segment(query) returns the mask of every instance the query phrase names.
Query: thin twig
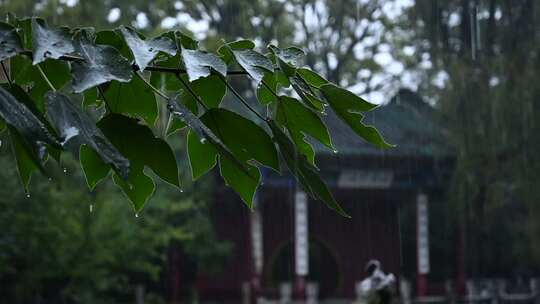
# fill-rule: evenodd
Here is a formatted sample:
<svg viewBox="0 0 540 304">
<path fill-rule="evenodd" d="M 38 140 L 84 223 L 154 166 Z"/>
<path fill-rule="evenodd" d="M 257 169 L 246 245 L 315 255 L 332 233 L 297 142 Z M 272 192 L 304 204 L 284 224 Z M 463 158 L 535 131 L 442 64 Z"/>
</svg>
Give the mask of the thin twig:
<svg viewBox="0 0 540 304">
<path fill-rule="evenodd" d="M 50 88 L 54 91 L 56 91 L 56 89 L 50 81 L 44 72 L 39 64 L 35 65 L 43 78 L 47 83 Z"/>
<path fill-rule="evenodd" d="M 184 86 L 189 92 L 196 100 L 205 110 L 208 110 L 208 108 L 201 99 L 192 89 L 189 85 L 189 84 L 185 82 L 179 74 L 176 74 L 177 77 Z"/>
<path fill-rule="evenodd" d="M 168 96 L 156 88 L 141 75 L 140 74 L 139 72 L 134 72 L 134 74 L 138 77 L 149 87 L 157 94 L 166 100 L 169 100 L 169 96 Z"/>
<path fill-rule="evenodd" d="M 8 75 L 7 69 L 6 69 L 3 61 L 0 61 L 4 74 L 8 82 L 10 87 L 13 85 L 12 81 L 9 74 Z"/>
<path fill-rule="evenodd" d="M 105 104 L 106 109 L 110 112 L 112 112 L 112 111 L 109 104 L 106 99 L 105 96 L 105 95 L 100 85 L 98 85 L 97 88 L 98 92 L 101 96 L 102 99 Z"/>
<path fill-rule="evenodd" d="M 251 107 L 245 99 L 228 83 L 225 78 L 221 76 L 219 77 L 221 80 L 234 95 L 253 113 L 262 120 L 265 121 L 267 121 L 268 120 L 261 115 L 252 107 Z"/>
</svg>

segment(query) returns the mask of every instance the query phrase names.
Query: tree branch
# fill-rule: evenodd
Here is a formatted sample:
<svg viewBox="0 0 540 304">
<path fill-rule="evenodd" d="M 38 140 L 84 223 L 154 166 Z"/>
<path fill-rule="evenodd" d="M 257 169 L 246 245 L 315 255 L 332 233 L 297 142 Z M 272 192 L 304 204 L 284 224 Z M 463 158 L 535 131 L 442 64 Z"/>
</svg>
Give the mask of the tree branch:
<svg viewBox="0 0 540 304">
<path fill-rule="evenodd" d="M 185 69 L 177 68 L 164 67 L 152 65 L 145 67 L 145 71 L 152 71 L 168 73 L 175 74 L 186 74 L 187 72 Z M 81 57 L 73 55 L 64 55 L 59 58 L 59 60 L 69 61 L 71 62 L 76 61 L 84 61 L 85 59 Z M 234 70 L 227 72 L 227 76 L 247 75 L 247 72 L 243 71 Z M 18 54 L 22 54 L 31 58 L 33 57 L 33 52 L 29 50 L 24 50 Z M 138 65 L 132 63 L 132 69 L 135 71 L 140 71 Z"/>
</svg>

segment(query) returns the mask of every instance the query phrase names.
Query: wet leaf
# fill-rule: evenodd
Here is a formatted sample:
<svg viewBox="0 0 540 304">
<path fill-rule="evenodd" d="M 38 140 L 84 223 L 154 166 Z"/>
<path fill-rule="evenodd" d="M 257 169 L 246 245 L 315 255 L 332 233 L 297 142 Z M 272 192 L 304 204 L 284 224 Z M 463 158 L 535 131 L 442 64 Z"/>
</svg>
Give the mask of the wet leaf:
<svg viewBox="0 0 540 304">
<path fill-rule="evenodd" d="M 150 62 L 157 56 L 159 52 L 163 52 L 173 56 L 176 54 L 177 50 L 174 41 L 166 37 L 162 36 L 146 40 L 142 39 L 141 35 L 131 28 L 127 27 L 122 27 L 121 32 L 131 51 L 135 59 L 137 65 L 141 71 L 145 69 Z"/>
<path fill-rule="evenodd" d="M 182 49 L 182 53 L 181 53 L 184 64 L 186 68 L 190 83 L 202 77 L 210 76 L 212 69 L 225 77 L 227 73 L 227 67 L 225 63 L 216 55 L 198 50 Z"/>
<path fill-rule="evenodd" d="M 131 118 L 118 114 L 111 114 L 100 120 L 97 125 L 116 148 L 129 160 L 130 166 L 129 176 L 126 181 L 120 179 L 115 177 L 114 180 L 123 190 L 132 202 L 136 211 L 140 211 L 153 192 L 154 188 L 154 184 L 151 178 L 144 173 L 144 168 L 148 167 L 158 176 L 166 182 L 179 187 L 178 169 L 174 153 L 168 144 L 162 139 L 155 137 L 151 130 L 147 127 L 138 123 L 136 119 Z"/>
<path fill-rule="evenodd" d="M 68 28 L 50 29 L 44 20 L 35 18 L 32 21 L 32 34 L 33 56 L 33 64 L 35 65 L 49 58 L 57 59 L 64 55 L 74 52 L 74 47 L 69 32 Z"/>
<path fill-rule="evenodd" d="M 207 142 L 204 138 L 199 138 L 195 133 L 190 130 L 187 135 L 187 149 L 192 175 L 193 180 L 195 180 L 206 173 L 210 170 L 216 165 L 218 153 L 211 143 Z"/>
<path fill-rule="evenodd" d="M 325 108 L 324 107 L 323 101 L 316 97 L 316 92 L 312 90 L 310 86 L 303 79 L 297 75 L 295 75 L 289 79 L 292 86 L 295 91 L 300 97 L 305 104 L 315 110 L 321 112 L 323 112 Z"/>
<path fill-rule="evenodd" d="M 265 72 L 273 72 L 274 68 L 272 62 L 268 58 L 261 54 L 255 51 L 250 49 L 236 50 L 232 49 L 233 56 L 238 64 L 258 83 L 263 79 Z"/>
<path fill-rule="evenodd" d="M 12 81 L 25 89 L 34 101 L 37 107 L 41 112 L 45 112 L 44 97 L 45 93 L 51 89 L 48 84 L 44 79 L 38 70 L 36 66 L 32 65 L 32 61 L 24 56 L 19 56 L 10 59 L 10 66 L 12 77 Z M 58 60 L 47 60 L 39 64 L 39 65 L 55 88 L 59 90 L 63 88 L 71 79 L 71 75 L 69 65 L 65 62 Z"/>
<path fill-rule="evenodd" d="M 201 118 L 204 124 L 210 128 L 218 137 L 231 151 L 236 158 L 243 162 L 251 160 L 255 160 L 261 164 L 279 171 L 279 164 L 276 149 L 270 137 L 262 128 L 252 121 L 234 112 L 220 108 L 208 110 Z"/>
<path fill-rule="evenodd" d="M 130 163 L 98 128 L 90 116 L 74 105 L 66 95 L 56 92 L 50 92 L 46 94 L 47 106 L 47 113 L 62 140 L 62 145 L 65 149 L 70 150 L 76 154 L 79 150 L 81 145 L 86 145 L 97 153 L 104 163 L 111 165 L 122 177 L 127 178 L 130 168 Z"/>
<path fill-rule="evenodd" d="M 17 131 L 17 130 L 12 127 L 8 126 L 10 138 L 14 155 L 16 159 L 17 167 L 21 181 L 26 192 L 28 192 L 28 188 L 31 177 L 34 172 L 39 171 L 45 172 L 42 165 L 36 155 Z"/>
<path fill-rule="evenodd" d="M 253 208 L 253 201 L 255 193 L 261 179 L 261 173 L 257 167 L 250 165 L 245 166 L 248 169 L 240 169 L 235 163 L 224 157 L 219 156 L 220 173 L 226 184 L 238 193 L 244 202 L 249 208 Z"/>
<path fill-rule="evenodd" d="M 238 40 L 233 42 L 227 43 L 223 45 L 218 48 L 217 53 L 221 56 L 222 60 L 228 64 L 233 60 L 234 56 L 231 50 L 238 50 L 253 49 L 255 46 L 254 42 L 250 40 Z"/>
<path fill-rule="evenodd" d="M 91 148 L 84 144 L 80 146 L 79 155 L 79 160 L 88 186 L 90 190 L 93 190 L 100 181 L 107 177 L 110 171 L 111 167 L 105 163 L 103 161 L 98 153 Z"/>
<path fill-rule="evenodd" d="M 293 141 L 297 147 L 299 152 L 300 153 L 305 155 L 310 163 L 314 165 L 315 163 L 315 153 L 311 145 L 306 141 L 305 136 L 308 135 L 316 139 L 329 148 L 333 149 L 330 135 L 325 125 L 318 115 L 301 104 L 300 101 L 290 97 L 282 96 L 279 101 L 277 109 L 277 115 L 276 120 L 283 124 L 287 129 Z"/>
<path fill-rule="evenodd" d="M 299 64 L 301 60 L 305 55 L 304 51 L 299 48 L 295 47 L 290 47 L 285 49 L 281 49 L 275 46 L 271 45 L 270 44 L 269 48 L 276 57 L 278 65 L 281 71 L 285 73 L 289 77 L 295 76 L 296 69 Z"/>
<path fill-rule="evenodd" d="M 257 99 L 261 104 L 266 105 L 270 104 L 277 100 L 277 92 L 278 84 L 275 78 L 275 73 L 266 72 L 261 82 L 258 84 L 256 93 L 257 95 Z"/>
<path fill-rule="evenodd" d="M 85 59 L 81 61 L 76 61 L 72 63 L 72 72 L 73 78 L 72 85 L 75 92 L 80 93 L 87 89 L 112 80 L 116 80 L 122 82 L 127 82 L 131 80 L 133 72 L 130 63 L 114 48 L 107 45 L 95 45 L 90 38 L 84 35 L 80 35 L 78 39 L 75 43 L 75 50 Z"/>
<path fill-rule="evenodd" d="M 192 90 L 199 96 L 204 104 L 209 108 L 217 108 L 220 104 L 224 97 L 227 91 L 227 86 L 222 82 L 219 75 L 213 74 L 207 77 L 200 78 L 192 82 L 191 85 Z M 183 93 L 189 94 L 187 88 Z"/>
<path fill-rule="evenodd" d="M 296 67 L 296 66 L 300 65 L 301 61 L 305 56 L 305 52 L 301 49 L 297 47 L 290 47 L 283 49 L 281 49 L 273 45 L 270 45 L 269 48 L 274 54 L 274 55 L 280 59 L 284 62 L 288 64 Z"/>
<path fill-rule="evenodd" d="M 197 138 L 201 139 L 212 146 L 219 154 L 220 164 L 224 163 L 226 168 L 222 176 L 229 185 L 234 186 L 236 191 L 242 194 L 242 198 L 248 206 L 252 205 L 253 194 L 250 189 L 255 189 L 260 181 L 260 171 L 255 167 L 246 163 L 244 159 L 240 159 L 234 154 L 233 149 L 237 152 L 238 147 L 229 147 L 223 142 L 221 138 L 216 135 L 212 129 L 208 127 L 182 103 L 173 98 L 169 100 L 168 107 L 171 113 L 191 128 L 190 132 L 196 134 Z M 242 176 L 242 180 L 247 180 L 244 185 L 237 185 L 233 176 Z M 210 120 L 213 116 L 209 115 L 206 119 Z M 241 152 L 241 157 L 245 155 L 246 152 Z M 212 109 L 209 111 L 217 111 L 220 109 Z M 218 125 L 223 122 L 217 122 Z"/>
<path fill-rule="evenodd" d="M 387 143 L 379 133 L 375 127 L 363 124 L 362 120 L 364 116 L 360 112 L 365 112 L 373 109 L 377 106 L 368 102 L 349 91 L 332 84 L 326 84 L 320 88 L 327 101 L 336 114 L 357 134 L 368 142 L 380 148 L 390 148 L 394 146 L 388 143 Z"/>
<path fill-rule="evenodd" d="M 328 81 L 321 76 L 315 72 L 309 69 L 305 68 L 299 68 L 298 70 L 297 68 L 297 72 L 303 80 L 311 86 L 316 88 L 320 88 L 322 86 L 329 83 L 328 82 Z"/>
<path fill-rule="evenodd" d="M 151 126 L 154 125 L 158 115 L 158 110 L 154 93 L 139 77 L 135 77 L 128 83 L 123 83 L 116 81 L 112 81 L 110 85 L 105 92 L 105 98 L 111 111 L 114 113 L 122 113 L 127 114 L 144 119 L 147 124 Z"/>
<path fill-rule="evenodd" d="M 325 203 L 328 207 L 344 217 L 350 217 L 342 208 L 333 196 L 330 190 L 320 176 L 316 168 L 309 162 L 305 156 L 297 151 L 294 144 L 291 140 L 275 122 L 271 121 L 270 126 L 276 143 L 278 144 L 280 152 L 288 168 L 305 190 L 312 197 Z"/>
<path fill-rule="evenodd" d="M 0 22 L 0 61 L 7 59 L 14 56 L 23 50 L 22 46 L 22 42 L 20 38 L 17 34 L 16 29 L 12 26 L 4 22 Z"/>
<path fill-rule="evenodd" d="M 37 151 L 44 149 L 45 144 L 49 145 L 52 147 L 58 147 L 59 144 L 55 137 L 48 129 L 45 121 L 41 120 L 27 105 L 25 105 L 23 101 L 18 101 L 12 94 L 2 87 L 0 87 L 0 118 L 6 123 L 15 129 L 29 145 Z"/>
</svg>

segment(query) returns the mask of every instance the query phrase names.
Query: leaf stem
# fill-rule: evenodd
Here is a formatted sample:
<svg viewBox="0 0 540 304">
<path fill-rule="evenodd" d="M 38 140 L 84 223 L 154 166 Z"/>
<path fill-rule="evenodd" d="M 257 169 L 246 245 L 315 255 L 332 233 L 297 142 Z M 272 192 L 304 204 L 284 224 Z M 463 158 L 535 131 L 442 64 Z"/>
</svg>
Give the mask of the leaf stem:
<svg viewBox="0 0 540 304">
<path fill-rule="evenodd" d="M 275 97 L 279 99 L 280 98 L 276 92 L 274 92 L 264 80 L 261 80 L 261 82 Z"/>
<path fill-rule="evenodd" d="M 163 98 L 167 100 L 169 100 L 169 96 L 168 96 L 156 88 L 141 75 L 140 74 L 139 72 L 135 71 L 134 74 L 140 79 L 150 88 L 157 94 Z"/>
<path fill-rule="evenodd" d="M 36 65 L 36 66 L 41 75 L 51 89 L 52 91 L 56 91 L 56 89 L 49 79 L 48 78 L 44 72 L 39 64 Z"/>
<path fill-rule="evenodd" d="M 265 118 L 261 115 L 252 107 L 249 104 L 224 78 L 224 77 L 220 75 L 220 77 L 219 77 L 221 80 L 234 95 L 253 113 L 262 120 L 267 122 L 267 118 Z"/>
<path fill-rule="evenodd" d="M 208 108 L 201 99 L 192 89 L 189 85 L 189 84 L 185 82 L 179 74 L 176 74 L 176 76 L 179 80 L 189 92 L 196 100 L 205 110 L 208 110 Z"/>
<path fill-rule="evenodd" d="M 10 87 L 13 85 L 12 81 L 10 77 L 9 73 L 8 73 L 3 61 L 0 61 L 4 74 L 8 82 Z"/>
</svg>

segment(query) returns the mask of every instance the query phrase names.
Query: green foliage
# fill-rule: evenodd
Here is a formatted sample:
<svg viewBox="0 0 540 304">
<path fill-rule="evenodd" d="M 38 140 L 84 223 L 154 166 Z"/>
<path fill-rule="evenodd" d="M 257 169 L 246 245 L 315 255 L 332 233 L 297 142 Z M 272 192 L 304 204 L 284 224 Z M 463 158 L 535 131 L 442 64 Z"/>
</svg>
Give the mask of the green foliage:
<svg viewBox="0 0 540 304">
<path fill-rule="evenodd" d="M 207 213 L 206 199 L 188 187 L 183 194 L 164 184 L 155 193 L 158 204 L 149 204 L 143 216 L 136 217 L 123 203 L 120 195 L 111 181 L 102 182 L 94 192 L 81 191 L 84 183 L 82 174 L 76 170 L 77 163 L 69 156 L 63 160 L 64 172 L 48 165 L 53 181 L 37 175 L 31 185 L 31 195 L 25 196 L 17 185 L 17 172 L 11 164 L 11 155 L 1 155 L 0 164 L 5 169 L 0 172 L 0 180 L 3 186 L 0 190 L 1 223 L 0 242 L 3 246 L 0 255 L 0 276 L 4 282 L 0 288 L 3 299 L 9 299 L 9 303 L 33 303 L 39 301 L 50 303 L 133 303 L 134 285 L 140 284 L 153 285 L 158 282 L 166 264 L 167 252 L 171 246 L 181 245 L 186 254 L 201 264 L 200 269 L 206 273 L 218 272 L 230 250 L 230 243 L 217 240 Z M 161 291 L 147 288 L 148 297 Z M 3 145 L 2 150 L 10 149 L 7 145 Z M 205 187 L 205 183 L 199 183 L 199 187 Z"/>
<path fill-rule="evenodd" d="M 74 29 L 49 27 L 43 20 L 31 19 L 31 27 L 20 25 L 30 21 L 11 18 L 12 25 L 4 24 L 0 27 L 0 43 L 11 45 L 9 51 L 3 48 L 3 59 L 11 58 L 16 69 L 12 82 L 25 85 L 32 79 L 42 86 L 34 93 L 35 86 L 28 91 L 33 100 L 30 106 L 12 93 L 13 88 L 1 89 L 0 117 L 20 135 L 19 140 L 39 147 L 45 145 L 80 154 L 80 162 L 91 190 L 113 170 L 112 178 L 132 202 L 136 212 L 140 211 L 154 191 L 153 176 L 144 172 L 147 167 L 164 181 L 179 187 L 177 162 L 174 154 L 166 141 L 154 135 L 153 128 L 157 119 L 170 121 L 164 135 L 188 126 L 188 150 L 193 179 L 198 178 L 219 163 L 220 172 L 227 185 L 231 186 L 250 208 L 257 188 L 261 182 L 260 165 L 281 172 L 279 153 L 289 170 L 312 197 L 322 201 L 342 215 L 346 215 L 316 171 L 314 150 L 304 137 L 310 135 L 332 150 L 332 141 L 322 118 L 327 104 L 361 137 L 380 148 L 390 147 L 373 127 L 362 124 L 362 113 L 376 107 L 346 90 L 330 83 L 313 71 L 300 65 L 306 55 L 302 49 L 294 47 L 280 48 L 271 44 L 266 55 L 254 49 L 254 43 L 248 40 L 224 43 L 215 54 L 200 48 L 198 42 L 180 32 L 167 32 L 155 38 L 147 38 L 128 27 L 96 33 L 93 28 Z M 266 116 L 259 113 L 232 87 L 227 78 L 232 75 L 247 75 L 255 82 L 260 103 L 269 107 Z M 257 118 L 251 119 L 219 106 L 228 90 Z M 37 167 L 51 150 L 40 148 L 38 153 L 28 150 L 25 156 L 15 149 L 18 159 L 31 159 Z M 26 184 L 35 168 L 20 160 L 19 168 Z M 76 105 L 84 96 L 84 104 L 105 108 L 90 113 Z M 69 62 L 70 69 L 48 70 L 46 64 Z M 57 135 L 47 126 L 44 111 L 54 125 Z M 169 112 L 159 113 L 157 103 L 162 103 Z M 285 95 L 292 88 L 301 99 Z M 28 36 L 32 37 L 31 46 L 22 43 Z M 25 72 L 17 71 L 17 66 L 25 67 Z M 71 85 L 66 85 L 66 77 L 72 79 Z M 43 95 L 48 102 L 43 105 Z"/>
</svg>

